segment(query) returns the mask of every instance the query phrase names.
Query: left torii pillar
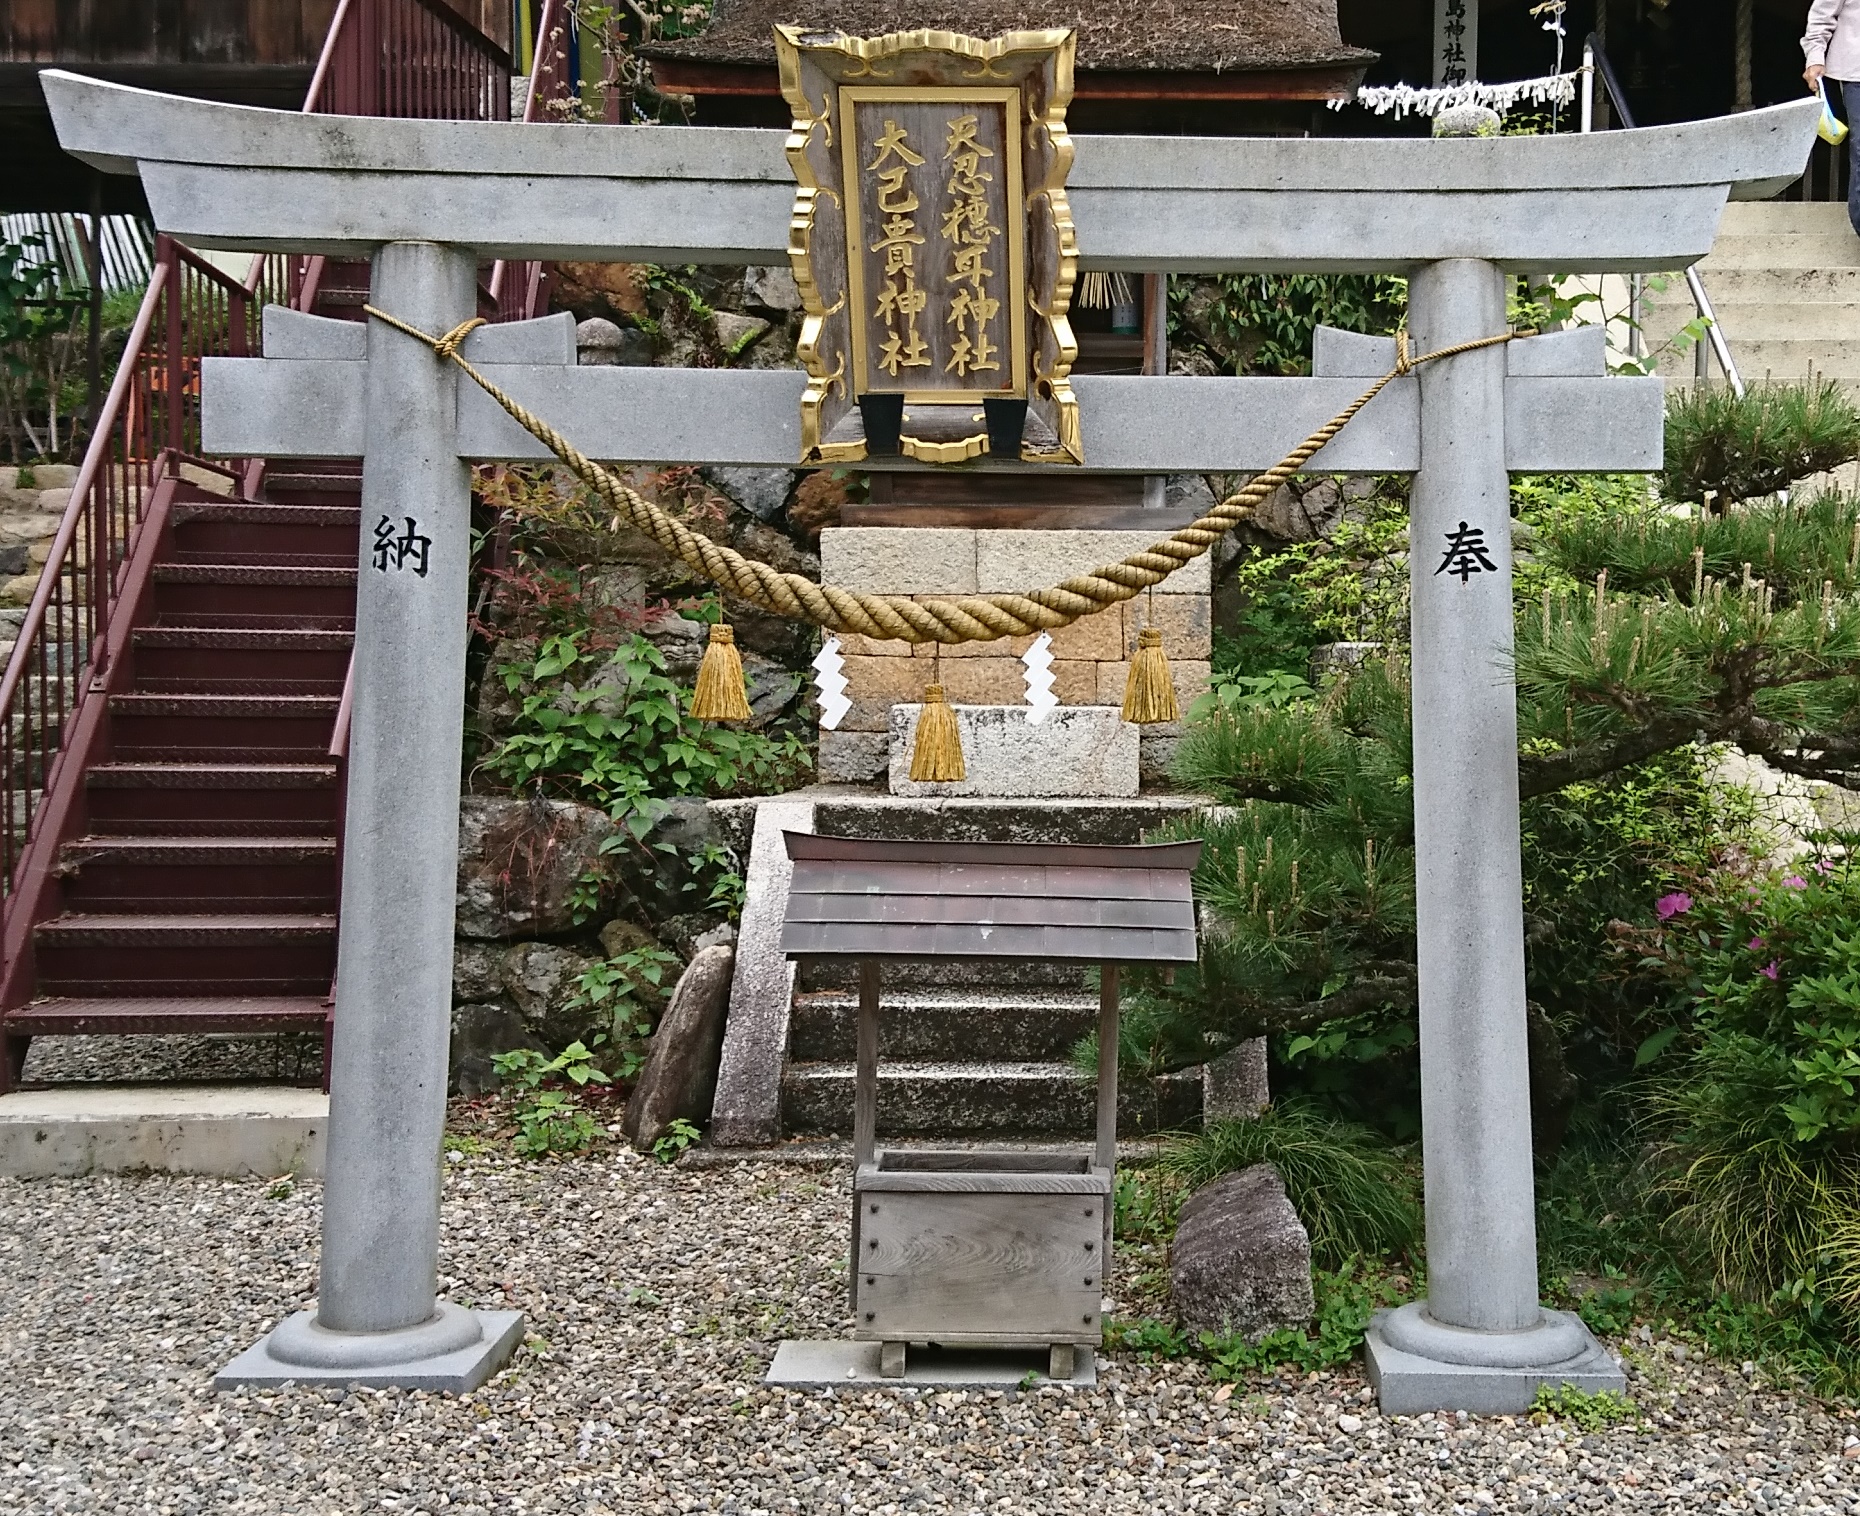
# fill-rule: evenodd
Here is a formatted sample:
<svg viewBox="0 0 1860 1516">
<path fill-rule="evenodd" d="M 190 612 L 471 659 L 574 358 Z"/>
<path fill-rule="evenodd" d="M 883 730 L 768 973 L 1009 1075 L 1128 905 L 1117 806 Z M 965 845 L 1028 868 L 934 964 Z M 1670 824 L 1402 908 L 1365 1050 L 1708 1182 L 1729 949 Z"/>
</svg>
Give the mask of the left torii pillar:
<svg viewBox="0 0 1860 1516">
<path fill-rule="evenodd" d="M 436 1298 L 441 1172 L 448 1066 L 470 524 L 470 476 L 456 446 L 457 369 L 411 338 L 375 320 L 367 331 L 365 447 L 335 1029 L 317 1308 L 291 1316 L 216 1376 L 219 1387 L 287 1381 L 465 1391 L 481 1383 L 510 1353 L 522 1330 L 521 1312 L 468 1310 Z M 470 252 L 427 241 L 382 246 L 373 259 L 371 302 L 425 331 L 446 332 L 476 314 L 476 260 Z"/>
</svg>

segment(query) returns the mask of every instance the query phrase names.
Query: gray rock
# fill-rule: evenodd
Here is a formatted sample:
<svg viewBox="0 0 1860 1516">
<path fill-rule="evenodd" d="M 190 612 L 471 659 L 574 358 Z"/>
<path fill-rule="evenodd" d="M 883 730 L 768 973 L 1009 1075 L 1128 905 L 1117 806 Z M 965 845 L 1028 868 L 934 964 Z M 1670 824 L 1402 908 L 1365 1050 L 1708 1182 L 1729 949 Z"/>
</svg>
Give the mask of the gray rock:
<svg viewBox="0 0 1860 1516">
<path fill-rule="evenodd" d="M 453 995 L 456 1002 L 488 1001 L 502 996 L 501 960 L 507 948 L 506 943 L 475 941 L 461 938 L 454 942 Z"/>
<path fill-rule="evenodd" d="M 702 951 L 713 946 L 734 944 L 736 933 L 734 926 L 727 922 L 720 923 L 715 915 L 698 912 L 691 912 L 669 918 L 659 924 L 658 935 L 689 963 Z"/>
<path fill-rule="evenodd" d="M 665 802 L 665 808 L 652 834 L 653 843 L 668 842 L 683 851 L 694 851 L 717 840 L 716 824 L 706 801 L 699 797 L 686 796 L 673 798 Z"/>
<path fill-rule="evenodd" d="M 1354 671 L 1383 654 L 1386 644 L 1374 641 L 1349 641 L 1321 644 L 1313 648 L 1309 660 L 1309 680 L 1314 685 L 1319 685 L 1329 676 Z"/>
<path fill-rule="evenodd" d="M 1182 1207 L 1170 1253 L 1171 1289 L 1176 1313 L 1189 1330 L 1233 1333 L 1254 1342 L 1274 1331 L 1300 1327 L 1308 1323 L 1315 1310 L 1308 1235 L 1285 1194 L 1280 1176 L 1270 1164 L 1263 1164 L 1219 1178 L 1192 1194 Z"/>
<path fill-rule="evenodd" d="M 29 544 L 22 542 L 0 547 L 0 578 L 9 578 L 25 573 L 29 565 L 30 553 Z"/>
<path fill-rule="evenodd" d="M 1189 508 L 1199 515 L 1204 514 L 1218 502 L 1206 478 L 1198 474 L 1175 474 L 1166 477 L 1164 501 L 1167 508 Z"/>
<path fill-rule="evenodd" d="M 784 509 L 794 480 L 794 471 L 782 468 L 707 466 L 700 471 L 706 479 L 760 521 L 767 522 L 776 518 Z"/>
<path fill-rule="evenodd" d="M 570 901 L 578 879 L 601 861 L 600 844 L 613 832 L 614 824 L 603 812 L 568 801 L 468 795 L 461 800 L 456 931 L 469 938 L 502 939 L 570 933 L 575 927 Z"/>
<path fill-rule="evenodd" d="M 1203 1066 L 1203 1111 L 1204 1121 L 1255 1119 L 1270 1101 L 1266 1038 L 1258 1037 L 1244 1040 Z"/>
<path fill-rule="evenodd" d="M 508 1002 L 461 1004 L 453 1009 L 451 1024 L 450 1063 L 450 1088 L 468 1100 L 497 1089 L 501 1084 L 491 1062 L 495 1056 L 525 1046 L 548 1052 Z"/>
<path fill-rule="evenodd" d="M 762 318 L 717 310 L 712 318 L 718 346 L 729 361 L 736 361 L 769 332 L 771 323 Z"/>
<path fill-rule="evenodd" d="M 569 1007 L 576 993 L 576 982 L 597 960 L 575 949 L 551 943 L 524 942 L 507 949 L 500 964 L 502 984 L 515 1003 L 523 1026 L 547 1051 L 556 1052 L 577 1040 L 585 1040 L 592 1032 L 609 1030 L 607 1010 L 588 1006 Z"/>
<path fill-rule="evenodd" d="M 1199 377 L 1212 377 L 1220 375 L 1220 367 L 1209 356 L 1198 350 L 1171 350 L 1168 372 L 1172 376 Z"/>
<path fill-rule="evenodd" d="M 751 266 L 746 270 L 743 282 L 743 303 L 747 309 L 789 314 L 802 309 L 802 299 L 790 267 L 779 266 Z"/>
<path fill-rule="evenodd" d="M 613 959 L 643 947 L 661 947 L 662 943 L 657 935 L 646 927 L 624 919 L 615 919 L 605 924 L 597 935 L 604 958 Z"/>
<path fill-rule="evenodd" d="M 577 362 L 582 366 L 650 366 L 652 361 L 652 345 L 649 337 L 637 328 L 623 327 L 602 317 L 591 317 L 576 325 Z"/>
<path fill-rule="evenodd" d="M 1282 541 L 1308 541 L 1329 536 L 1343 519 L 1344 492 L 1336 479 L 1320 478 L 1309 480 L 1294 480 L 1281 487 L 1260 504 L 1251 520 L 1252 526 Z"/>
<path fill-rule="evenodd" d="M 1474 103 L 1467 103 L 1449 107 L 1439 112 L 1433 119 L 1432 135 L 1437 138 L 1493 137 L 1500 135 L 1503 119 L 1494 109 Z"/>
<path fill-rule="evenodd" d="M 734 964 L 734 949 L 715 945 L 700 952 L 680 978 L 650 1043 L 647 1060 L 625 1111 L 623 1130 L 637 1148 L 648 1149 L 680 1118 L 699 1124 L 708 1123 L 715 1087 Z"/>
</svg>

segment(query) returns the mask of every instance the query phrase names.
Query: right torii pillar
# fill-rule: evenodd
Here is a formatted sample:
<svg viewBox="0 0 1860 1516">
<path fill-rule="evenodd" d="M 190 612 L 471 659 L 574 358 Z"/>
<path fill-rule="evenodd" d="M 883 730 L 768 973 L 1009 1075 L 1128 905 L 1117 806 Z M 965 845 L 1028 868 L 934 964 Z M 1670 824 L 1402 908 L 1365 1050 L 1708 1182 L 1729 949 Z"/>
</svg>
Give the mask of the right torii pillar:
<svg viewBox="0 0 1860 1516">
<path fill-rule="evenodd" d="M 1429 1298 L 1377 1317 L 1365 1344 L 1369 1373 L 1388 1414 L 1447 1408 L 1495 1412 L 1526 1410 L 1542 1382 L 1621 1391 L 1624 1373 L 1576 1316 L 1539 1305 L 1526 1013 L 1515 691 L 1510 665 L 1514 621 L 1505 414 L 1506 347 L 1494 345 L 1419 368 L 1421 462 L 1411 492 L 1412 696 L 1419 1008 Z M 1494 263 L 1464 258 L 1425 265 L 1410 278 L 1410 323 L 1421 354 L 1506 329 L 1506 277 Z"/>
</svg>

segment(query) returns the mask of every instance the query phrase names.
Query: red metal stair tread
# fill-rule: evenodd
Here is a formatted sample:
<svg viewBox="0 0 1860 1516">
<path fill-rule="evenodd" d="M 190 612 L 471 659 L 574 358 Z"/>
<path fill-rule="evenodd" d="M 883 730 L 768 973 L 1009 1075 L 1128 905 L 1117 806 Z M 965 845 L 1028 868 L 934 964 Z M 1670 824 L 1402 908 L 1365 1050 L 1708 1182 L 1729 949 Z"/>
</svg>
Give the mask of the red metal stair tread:
<svg viewBox="0 0 1860 1516">
<path fill-rule="evenodd" d="M 354 636 L 352 631 L 298 627 L 191 626 L 166 624 L 137 628 L 133 638 L 140 647 L 284 650 L 345 650 L 353 646 Z"/>
<path fill-rule="evenodd" d="M 157 582 L 178 583 L 231 583 L 268 586 L 293 585 L 354 586 L 357 569 L 326 566 L 277 566 L 216 562 L 188 563 L 166 562 L 155 565 L 153 572 Z"/>
<path fill-rule="evenodd" d="M 241 717 L 275 715 L 307 716 L 335 714 L 340 704 L 340 694 L 244 693 L 164 693 L 120 693 L 110 697 L 112 709 L 127 714 L 224 716 Z"/>
<path fill-rule="evenodd" d="M 17 1035 L 81 1035 L 93 1033 L 176 1033 L 241 1030 L 259 1031 L 320 1030 L 328 1015 L 327 1001 L 312 997 L 51 997 L 33 1001 L 4 1015 L 8 1030 Z"/>
<path fill-rule="evenodd" d="M 345 527 L 359 523 L 360 505 L 329 505 L 298 503 L 227 502 L 191 503 L 175 506 L 172 518 L 177 524 L 191 522 L 231 522 L 272 525 L 324 525 Z M 360 476 L 356 475 L 344 481 L 356 490 L 360 488 Z"/>
<path fill-rule="evenodd" d="M 215 763 L 190 761 L 173 763 L 149 762 L 106 763 L 94 765 L 87 774 L 88 782 L 94 787 L 122 788 L 318 788 L 333 785 L 337 774 L 335 763 Z"/>
<path fill-rule="evenodd" d="M 160 915 L 152 914 L 90 915 L 71 913 L 40 923 L 34 930 L 41 941 L 135 943 L 151 945 L 208 941 L 231 938 L 283 939 L 332 936 L 336 929 L 336 916 L 289 914 Z"/>
<path fill-rule="evenodd" d="M 199 837 L 195 836 L 131 836 L 89 835 L 66 844 L 62 856 L 73 862 L 106 861 L 118 863 L 230 863 L 250 861 L 290 861 L 335 858 L 337 849 L 334 837 L 262 836 Z"/>
</svg>

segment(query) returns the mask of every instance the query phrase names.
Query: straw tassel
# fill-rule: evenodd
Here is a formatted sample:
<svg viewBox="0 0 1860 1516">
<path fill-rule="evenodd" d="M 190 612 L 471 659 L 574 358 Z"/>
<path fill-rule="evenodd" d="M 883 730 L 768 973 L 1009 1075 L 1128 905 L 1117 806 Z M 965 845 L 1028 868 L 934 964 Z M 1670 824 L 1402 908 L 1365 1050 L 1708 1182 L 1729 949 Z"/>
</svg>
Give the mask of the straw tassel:
<svg viewBox="0 0 1860 1516">
<path fill-rule="evenodd" d="M 746 697 L 744 673 L 740 655 L 735 645 L 733 627 L 717 622 L 711 626 L 707 647 L 698 672 L 690 713 L 693 718 L 704 721 L 740 721 L 749 719 L 752 713 Z"/>
<path fill-rule="evenodd" d="M 932 683 L 926 688 L 915 739 L 910 775 L 911 780 L 919 782 L 961 782 L 967 777 L 956 714 L 946 701 L 943 686 Z"/>
<path fill-rule="evenodd" d="M 1170 723 L 1180 717 L 1170 669 L 1162 649 L 1162 632 L 1155 628 L 1145 628 L 1139 631 L 1137 652 L 1130 665 L 1122 714 L 1124 721 L 1140 724 Z"/>
</svg>

